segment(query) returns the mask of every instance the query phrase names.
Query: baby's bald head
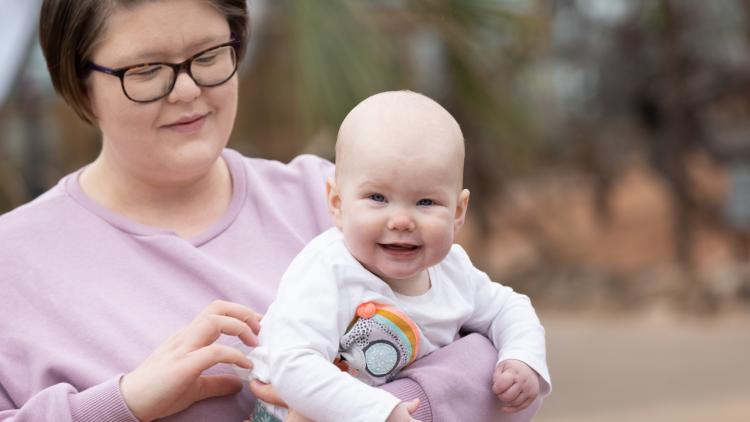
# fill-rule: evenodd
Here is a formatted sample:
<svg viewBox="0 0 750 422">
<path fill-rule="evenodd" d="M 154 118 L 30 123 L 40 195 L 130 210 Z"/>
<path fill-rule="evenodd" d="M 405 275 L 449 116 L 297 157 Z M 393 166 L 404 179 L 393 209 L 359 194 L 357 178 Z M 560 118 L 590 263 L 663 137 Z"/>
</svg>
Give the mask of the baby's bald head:
<svg viewBox="0 0 750 422">
<path fill-rule="evenodd" d="M 445 172 L 455 172 L 457 190 L 462 187 L 464 152 L 464 142 L 462 133 L 458 124 L 448 111 L 435 101 L 421 94 L 409 91 L 390 91 L 374 95 L 359 103 L 346 117 L 342 123 L 338 135 L 336 147 L 336 178 L 339 182 L 351 169 L 357 170 L 359 159 L 375 155 L 385 160 L 395 160 L 402 161 L 404 165 L 419 165 L 428 161 L 433 163 L 438 162 L 445 167 Z"/>
</svg>

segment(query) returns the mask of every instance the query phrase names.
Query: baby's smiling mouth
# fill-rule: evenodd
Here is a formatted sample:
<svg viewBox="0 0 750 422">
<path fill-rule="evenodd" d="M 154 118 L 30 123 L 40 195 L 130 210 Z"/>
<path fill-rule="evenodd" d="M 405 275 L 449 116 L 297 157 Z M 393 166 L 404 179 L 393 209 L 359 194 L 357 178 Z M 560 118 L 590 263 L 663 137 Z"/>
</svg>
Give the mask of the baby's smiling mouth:
<svg viewBox="0 0 750 422">
<path fill-rule="evenodd" d="M 379 243 L 379 246 L 389 251 L 398 252 L 406 252 L 415 251 L 421 247 L 418 245 L 403 243 L 389 243 L 387 244 Z"/>
</svg>

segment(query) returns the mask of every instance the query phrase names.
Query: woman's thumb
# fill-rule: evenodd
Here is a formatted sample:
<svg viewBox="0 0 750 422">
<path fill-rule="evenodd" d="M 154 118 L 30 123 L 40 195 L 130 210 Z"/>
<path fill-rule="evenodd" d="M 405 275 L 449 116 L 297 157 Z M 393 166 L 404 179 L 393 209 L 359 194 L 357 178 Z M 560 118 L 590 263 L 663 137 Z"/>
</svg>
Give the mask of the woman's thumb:
<svg viewBox="0 0 750 422">
<path fill-rule="evenodd" d="M 208 398 L 222 396 L 237 393 L 242 389 L 242 382 L 236 376 L 225 374 L 221 374 L 219 375 L 215 375 L 201 376 L 198 380 L 198 386 L 196 394 L 195 401 L 199 401 Z"/>
</svg>

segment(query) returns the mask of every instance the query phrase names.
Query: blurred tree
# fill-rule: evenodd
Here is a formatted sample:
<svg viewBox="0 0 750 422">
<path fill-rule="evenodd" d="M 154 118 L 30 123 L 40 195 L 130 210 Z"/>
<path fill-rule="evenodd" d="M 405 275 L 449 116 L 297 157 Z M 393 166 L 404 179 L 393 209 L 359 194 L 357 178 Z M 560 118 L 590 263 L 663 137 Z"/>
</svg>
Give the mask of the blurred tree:
<svg viewBox="0 0 750 422">
<path fill-rule="evenodd" d="M 594 205 L 603 222 L 607 222 L 609 193 L 623 164 L 630 157 L 626 152 L 639 144 L 655 173 L 661 177 L 669 191 L 672 203 L 673 244 L 677 261 L 687 266 L 691 264 L 695 230 L 702 226 L 729 229 L 720 204 L 707 199 L 694 182 L 690 164 L 696 155 L 705 155 L 721 165 L 750 156 L 750 140 L 747 132 L 737 140 L 737 131 L 726 131 L 726 115 L 738 107 L 727 106 L 750 94 L 750 79 L 746 70 L 750 61 L 747 38 L 748 24 L 742 13 L 748 5 L 747 1 L 708 2 L 663 0 L 615 1 L 608 4 L 626 3 L 617 15 L 597 16 L 591 9 L 601 8 L 605 1 L 588 0 L 584 1 L 557 2 L 556 20 L 571 19 L 576 23 L 570 27 L 589 32 L 588 36 L 580 34 L 565 37 L 567 42 L 555 49 L 558 59 L 589 71 L 596 82 L 590 85 L 591 100 L 582 106 L 584 111 L 567 115 L 569 127 L 575 131 L 567 133 L 578 146 L 580 165 L 589 169 L 596 185 Z M 624 146 L 617 134 L 623 122 L 639 128 L 642 140 Z"/>
<path fill-rule="evenodd" d="M 540 2 L 469 0 L 338 1 L 322 0 L 316 2 L 270 1 L 262 30 L 253 35 L 258 47 L 251 67 L 243 79 L 242 112 L 234 141 L 237 147 L 248 153 L 288 160 L 300 150 L 313 152 L 331 158 L 338 125 L 349 110 L 365 97 L 384 90 L 409 89 L 424 93 L 440 101 L 461 123 L 467 142 L 467 185 L 472 191 L 473 218 L 480 225 L 482 234 L 490 233 L 491 211 L 490 206 L 501 193 L 502 174 L 532 170 L 539 156 L 536 150 L 540 136 L 531 117 L 534 111 L 522 89 L 528 64 L 544 45 L 547 18 Z M 237 136 L 252 140 L 252 144 L 242 143 Z"/>
</svg>

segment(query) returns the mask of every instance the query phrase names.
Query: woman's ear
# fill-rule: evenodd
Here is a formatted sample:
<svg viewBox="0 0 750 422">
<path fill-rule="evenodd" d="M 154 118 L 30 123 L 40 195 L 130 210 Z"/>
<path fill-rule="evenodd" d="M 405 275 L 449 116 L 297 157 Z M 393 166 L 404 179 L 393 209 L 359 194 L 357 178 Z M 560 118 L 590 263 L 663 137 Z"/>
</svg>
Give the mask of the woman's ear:
<svg viewBox="0 0 750 422">
<path fill-rule="evenodd" d="M 333 178 L 329 177 L 326 181 L 326 193 L 328 205 L 329 210 L 333 218 L 335 225 L 340 229 L 342 225 L 342 221 L 341 216 L 342 212 L 341 205 L 342 203 L 337 184 Z"/>
<path fill-rule="evenodd" d="M 459 195 L 455 212 L 454 221 L 454 234 L 458 233 L 458 232 L 465 222 L 465 218 L 468 207 L 470 192 L 468 189 L 463 189 Z"/>
</svg>

